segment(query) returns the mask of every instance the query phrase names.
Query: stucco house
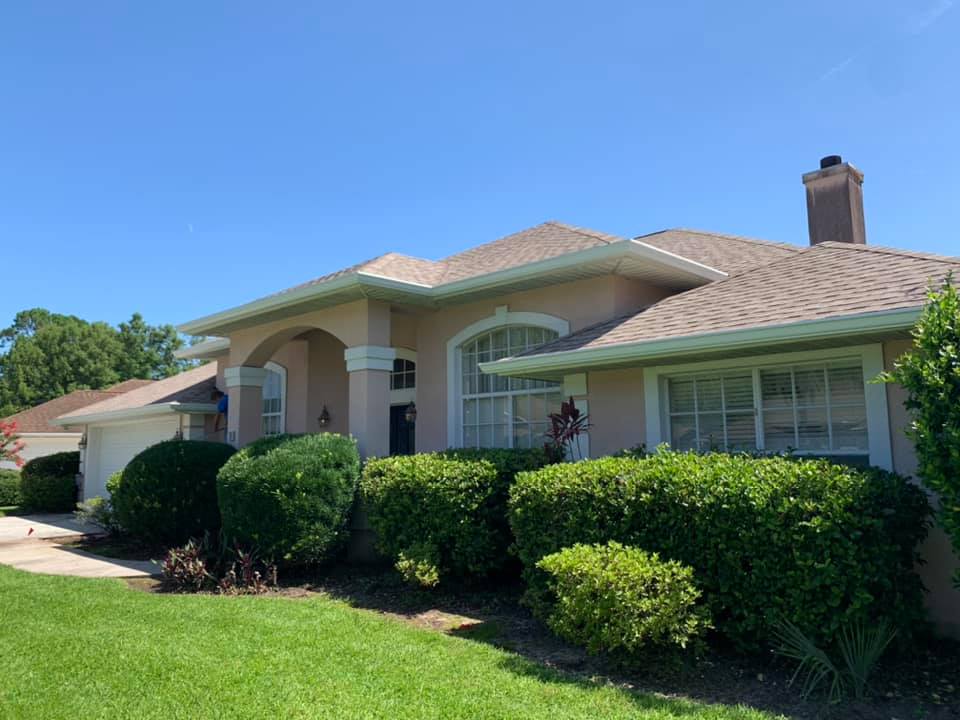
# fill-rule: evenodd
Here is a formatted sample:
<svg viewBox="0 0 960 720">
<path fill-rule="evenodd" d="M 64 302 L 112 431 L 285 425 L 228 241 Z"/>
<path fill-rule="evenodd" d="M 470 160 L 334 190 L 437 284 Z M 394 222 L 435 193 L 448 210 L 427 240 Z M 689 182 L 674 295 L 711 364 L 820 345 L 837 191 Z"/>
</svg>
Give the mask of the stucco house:
<svg viewBox="0 0 960 720">
<path fill-rule="evenodd" d="M 82 443 L 83 428 L 54 424 L 54 420 L 60 416 L 120 395 L 129 391 L 148 384 L 153 381 L 133 379 L 119 383 L 102 390 L 77 390 L 62 396 L 4 418 L 6 422 L 16 422 L 18 429 L 18 434 L 24 442 L 24 448 L 19 454 L 24 461 L 61 452 L 77 451 Z M 0 468 L 16 468 L 16 464 L 10 461 L 0 461 Z"/>
<path fill-rule="evenodd" d="M 810 241 L 806 246 L 676 228 L 629 239 L 551 221 L 437 261 L 390 253 L 249 303 L 184 323 L 181 332 L 215 337 L 180 354 L 212 362 L 199 370 L 152 385 L 148 394 L 175 392 L 175 384 L 189 382 L 202 395 L 214 383 L 230 395 L 225 440 L 241 446 L 265 433 L 333 431 L 354 434 L 364 455 L 463 446 L 526 446 L 542 444 L 548 414 L 570 395 L 592 420 L 586 452 L 595 457 L 644 442 L 649 448 L 664 442 L 680 448 L 786 450 L 841 458 L 914 474 L 915 454 L 903 431 L 908 422 L 902 389 L 870 382 L 909 346 L 909 331 L 919 315 L 929 283 L 960 269 L 960 259 L 867 245 L 860 171 L 833 155 L 804 176 Z M 104 453 L 102 445 L 147 424 L 157 436 L 211 437 L 213 405 L 176 399 L 160 411 L 156 401 L 135 406 L 136 392 L 63 417 L 57 422 L 89 426 L 87 458 Z M 935 532 L 925 550 L 929 563 L 923 570 L 935 618 L 960 627 L 960 594 L 949 588 L 949 575 L 956 562 L 943 535 Z M 86 494 L 98 493 L 113 464 L 87 459 Z"/>
</svg>

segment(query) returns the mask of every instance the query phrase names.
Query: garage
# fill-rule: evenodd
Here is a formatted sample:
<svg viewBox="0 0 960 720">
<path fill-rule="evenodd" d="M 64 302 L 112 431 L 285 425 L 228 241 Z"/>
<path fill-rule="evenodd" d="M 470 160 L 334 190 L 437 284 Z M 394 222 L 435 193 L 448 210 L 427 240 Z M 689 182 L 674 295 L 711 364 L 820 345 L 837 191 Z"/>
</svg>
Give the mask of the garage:
<svg viewBox="0 0 960 720">
<path fill-rule="evenodd" d="M 91 426 L 88 430 L 88 450 L 84 471 L 84 484 L 83 495 L 85 499 L 95 496 L 106 496 L 106 480 L 115 472 L 123 469 L 131 459 L 144 449 L 165 440 L 173 438 L 180 428 L 180 419 L 177 414 L 170 417 L 120 425 Z"/>
</svg>

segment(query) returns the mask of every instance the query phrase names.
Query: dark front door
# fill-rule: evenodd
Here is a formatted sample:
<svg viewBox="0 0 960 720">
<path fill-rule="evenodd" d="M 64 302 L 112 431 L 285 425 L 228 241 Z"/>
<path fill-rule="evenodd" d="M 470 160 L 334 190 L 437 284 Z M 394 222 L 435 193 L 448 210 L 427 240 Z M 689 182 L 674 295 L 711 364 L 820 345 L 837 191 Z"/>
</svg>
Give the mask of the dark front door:
<svg viewBox="0 0 960 720">
<path fill-rule="evenodd" d="M 407 421 L 406 416 L 407 404 L 395 405 L 390 407 L 390 455 L 408 455 L 415 453 L 415 424 Z"/>
</svg>

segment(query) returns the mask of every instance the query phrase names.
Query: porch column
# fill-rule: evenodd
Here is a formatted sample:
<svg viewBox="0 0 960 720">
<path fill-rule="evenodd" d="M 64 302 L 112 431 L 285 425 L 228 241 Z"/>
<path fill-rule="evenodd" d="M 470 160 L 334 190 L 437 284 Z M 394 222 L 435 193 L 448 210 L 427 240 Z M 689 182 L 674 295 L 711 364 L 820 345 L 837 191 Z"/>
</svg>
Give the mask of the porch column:
<svg viewBox="0 0 960 720">
<path fill-rule="evenodd" d="M 347 348 L 344 353 L 349 379 L 349 433 L 356 438 L 362 458 L 389 455 L 390 374 L 396 354 L 394 348 L 368 345 Z"/>
<path fill-rule="evenodd" d="M 268 372 L 263 367 L 236 366 L 225 369 L 224 378 L 228 396 L 227 441 L 237 447 L 242 447 L 259 438 L 262 433 L 262 388 Z"/>
</svg>

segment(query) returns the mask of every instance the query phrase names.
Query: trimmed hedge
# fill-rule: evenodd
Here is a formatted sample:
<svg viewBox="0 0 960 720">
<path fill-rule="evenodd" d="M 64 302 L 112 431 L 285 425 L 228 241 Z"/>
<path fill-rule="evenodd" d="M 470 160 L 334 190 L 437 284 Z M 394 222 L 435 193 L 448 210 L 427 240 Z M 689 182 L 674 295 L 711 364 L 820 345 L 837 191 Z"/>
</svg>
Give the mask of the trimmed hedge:
<svg viewBox="0 0 960 720">
<path fill-rule="evenodd" d="M 512 561 L 508 551 L 512 538 L 507 518 L 509 488 L 518 472 L 534 470 L 547 465 L 548 459 L 543 449 L 451 449 L 444 452 L 370 460 L 366 465 L 361 483 L 362 495 L 371 526 L 376 532 L 379 549 L 396 562 L 399 570 L 410 580 L 425 586 L 435 585 L 444 577 L 453 576 L 462 579 L 501 571 Z"/>
<path fill-rule="evenodd" d="M 13 506 L 21 504 L 21 495 L 20 488 L 21 480 L 19 471 L 10 469 L 0 469 L 0 506 Z"/>
<path fill-rule="evenodd" d="M 527 601 L 542 617 L 550 613 L 551 599 L 545 574 L 535 566 L 545 556 L 578 543 L 603 543 L 613 539 L 692 566 L 717 629 L 742 648 L 755 648 L 771 640 L 771 623 L 783 618 L 797 625 L 813 639 L 831 641 L 841 626 L 852 621 L 877 622 L 884 617 L 907 636 L 924 616 L 922 583 L 914 571 L 918 543 L 926 536 L 930 509 L 925 493 L 900 476 L 877 469 L 856 469 L 824 461 L 668 452 L 660 452 L 646 459 L 612 458 L 553 466 L 520 476 L 511 491 L 510 519 L 528 587 Z"/>
<path fill-rule="evenodd" d="M 79 472 L 79 451 L 57 453 L 32 459 L 25 464 L 21 471 L 21 504 L 28 510 L 42 512 L 69 512 L 75 508 L 77 497 L 77 489 L 76 477 Z"/>
<path fill-rule="evenodd" d="M 360 468 L 360 462 L 355 440 L 337 434 L 323 433 L 299 436 L 287 435 L 263 438 L 238 451 L 222 468 L 217 479 L 217 490 L 225 539 L 257 550 L 260 555 L 290 565 L 312 564 L 327 560 L 343 546 L 348 536 L 347 519 L 355 496 Z"/>
<path fill-rule="evenodd" d="M 693 569 L 675 561 L 663 561 L 656 555 L 612 541 L 605 545 L 577 545 L 547 556 L 538 562 L 538 567 L 550 575 L 549 586 L 557 601 L 548 621 L 549 626 L 560 636 L 573 643 L 584 646 L 592 653 L 611 652 L 631 655 L 646 649 L 685 648 L 700 637 L 710 626 L 708 610 L 698 603 L 701 593 L 695 586 Z"/>
<path fill-rule="evenodd" d="M 217 504 L 216 483 L 217 472 L 234 453 L 234 447 L 223 443 L 188 440 L 168 440 L 147 448 L 130 461 L 120 475 L 118 483 L 114 476 L 108 481 L 115 520 L 127 533 L 145 542 L 175 545 L 208 532 L 217 533 L 220 527 L 220 517 Z"/>
</svg>

